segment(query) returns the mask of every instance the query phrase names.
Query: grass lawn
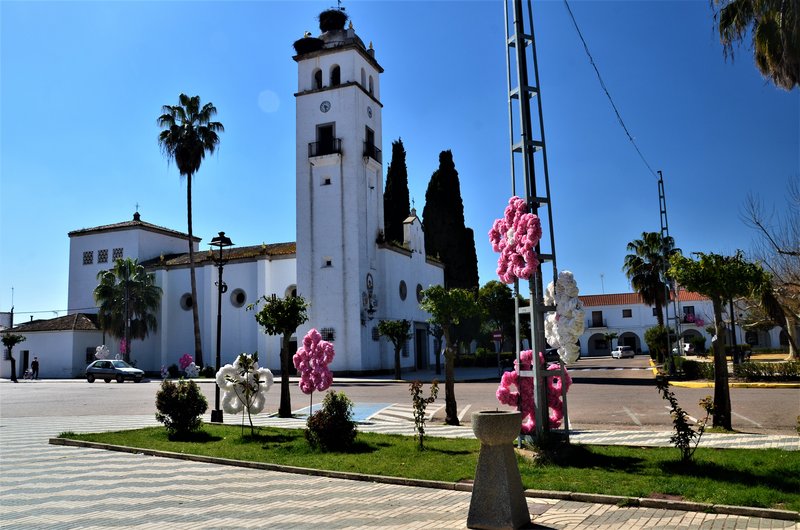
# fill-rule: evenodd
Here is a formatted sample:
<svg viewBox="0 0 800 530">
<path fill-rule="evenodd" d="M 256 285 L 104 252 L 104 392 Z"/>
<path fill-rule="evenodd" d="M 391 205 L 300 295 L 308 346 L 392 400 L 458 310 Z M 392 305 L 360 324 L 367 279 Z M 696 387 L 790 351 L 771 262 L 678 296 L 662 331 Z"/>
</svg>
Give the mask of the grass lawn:
<svg viewBox="0 0 800 530">
<path fill-rule="evenodd" d="M 535 464 L 520 456 L 519 464 L 524 486 L 530 489 L 554 490 L 640 497 L 667 495 L 689 501 L 793 510 L 800 511 L 800 453 L 778 450 L 697 449 L 693 464 L 681 465 L 679 450 L 671 448 L 638 448 L 618 446 L 591 446 L 571 445 L 561 449 L 545 464 Z M 261 428 L 254 438 L 234 426 L 204 424 L 201 431 L 185 441 L 169 441 L 164 428 L 158 427 L 106 433 L 83 434 L 63 433 L 65 438 L 166 451 L 348 472 L 454 482 L 473 479 L 480 445 L 476 440 L 425 438 L 426 451 L 417 451 L 415 440 L 410 437 L 359 432 L 354 449 L 348 453 L 324 453 L 312 450 L 308 445 L 301 430 Z"/>
</svg>

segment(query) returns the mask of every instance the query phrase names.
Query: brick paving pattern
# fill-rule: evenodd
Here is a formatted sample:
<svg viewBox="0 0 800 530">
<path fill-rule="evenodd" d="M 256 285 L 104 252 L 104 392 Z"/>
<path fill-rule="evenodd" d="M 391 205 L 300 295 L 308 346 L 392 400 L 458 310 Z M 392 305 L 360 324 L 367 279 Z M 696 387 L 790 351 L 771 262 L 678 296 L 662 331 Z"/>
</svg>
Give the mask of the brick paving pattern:
<svg viewBox="0 0 800 530">
<path fill-rule="evenodd" d="M 151 416 L 118 417 L 108 416 L 72 418 L 0 418 L 0 528 L 17 529 L 131 528 L 268 528 L 272 529 L 353 528 L 465 528 L 471 493 L 454 491 L 361 482 L 257 470 L 98 450 L 48 445 L 47 439 L 69 429 L 76 432 L 126 429 L 157 424 Z M 624 508 L 612 505 L 534 498 L 527 500 L 534 523 L 538 528 L 579 529 L 656 528 L 662 529 L 771 528 L 799 528 L 795 522 L 749 517 L 643 508 Z M 439 434 L 464 435 L 470 429 L 432 426 Z M 303 420 L 260 419 L 264 423 L 298 426 Z M 376 421 L 363 430 L 390 430 L 386 425 Z M 395 422 L 396 428 L 409 429 Z"/>
</svg>

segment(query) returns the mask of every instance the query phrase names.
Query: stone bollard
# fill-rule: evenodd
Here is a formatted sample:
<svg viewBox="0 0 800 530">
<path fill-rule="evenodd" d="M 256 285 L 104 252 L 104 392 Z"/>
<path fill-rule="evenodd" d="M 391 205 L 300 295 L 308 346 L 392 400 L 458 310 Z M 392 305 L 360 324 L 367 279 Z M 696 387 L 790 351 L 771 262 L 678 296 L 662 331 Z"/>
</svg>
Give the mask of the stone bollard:
<svg viewBox="0 0 800 530">
<path fill-rule="evenodd" d="M 472 414 L 472 428 L 481 445 L 471 499 L 467 522 L 467 527 L 477 529 L 516 529 L 530 525 L 531 521 L 514 450 L 513 443 L 520 431 L 522 414 L 516 411 L 480 411 Z"/>
</svg>

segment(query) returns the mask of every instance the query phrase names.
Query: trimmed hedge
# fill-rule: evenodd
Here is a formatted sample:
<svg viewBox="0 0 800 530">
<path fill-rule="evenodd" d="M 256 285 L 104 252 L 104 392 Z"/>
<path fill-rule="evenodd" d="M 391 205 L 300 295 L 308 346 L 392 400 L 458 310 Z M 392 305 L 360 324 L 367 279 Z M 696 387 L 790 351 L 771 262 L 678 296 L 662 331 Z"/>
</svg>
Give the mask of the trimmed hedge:
<svg viewBox="0 0 800 530">
<path fill-rule="evenodd" d="M 734 366 L 734 376 L 745 381 L 800 381 L 800 362 L 795 361 L 793 362 L 763 363 L 761 362 L 746 362 Z"/>
<path fill-rule="evenodd" d="M 758 362 L 745 362 L 734 366 L 732 375 L 738 379 L 749 382 L 765 381 L 776 382 L 785 382 L 800 381 L 800 362 L 789 362 L 764 363 Z M 693 380 L 714 380 L 714 364 L 710 362 L 703 362 L 677 357 L 673 357 L 675 363 L 676 373 L 680 379 Z"/>
<path fill-rule="evenodd" d="M 684 358 L 685 357 L 673 357 L 676 367 L 676 371 L 684 379 L 695 380 L 699 379 L 714 380 L 714 367 L 713 363 L 696 361 Z"/>
</svg>

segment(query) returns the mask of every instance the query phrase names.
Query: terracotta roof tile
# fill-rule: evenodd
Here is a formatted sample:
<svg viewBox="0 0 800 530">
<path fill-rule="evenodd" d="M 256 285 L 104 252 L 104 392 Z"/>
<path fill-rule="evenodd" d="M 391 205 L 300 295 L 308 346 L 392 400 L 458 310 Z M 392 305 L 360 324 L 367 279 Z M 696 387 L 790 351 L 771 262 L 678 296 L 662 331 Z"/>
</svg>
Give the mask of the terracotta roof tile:
<svg viewBox="0 0 800 530">
<path fill-rule="evenodd" d="M 645 304 L 638 293 L 619 293 L 615 294 L 587 295 L 578 296 L 586 307 L 610 305 L 628 305 Z M 692 292 L 680 290 L 678 298 L 680 302 L 699 301 L 703 301 L 708 300 L 708 297 Z"/>
<path fill-rule="evenodd" d="M 272 257 L 284 256 L 289 257 L 296 255 L 296 242 L 291 242 L 266 244 L 241 247 L 234 247 L 224 252 L 228 262 L 235 261 L 248 261 L 257 259 L 263 256 Z M 188 253 L 172 254 L 142 262 L 146 268 L 154 269 L 189 266 L 189 257 Z M 197 266 L 212 262 L 212 250 L 203 250 L 195 253 L 195 262 Z"/>
<path fill-rule="evenodd" d="M 99 331 L 96 314 L 74 313 L 62 317 L 58 317 L 50 319 L 36 320 L 20 324 L 9 330 L 18 333 L 45 331 Z"/>
</svg>

